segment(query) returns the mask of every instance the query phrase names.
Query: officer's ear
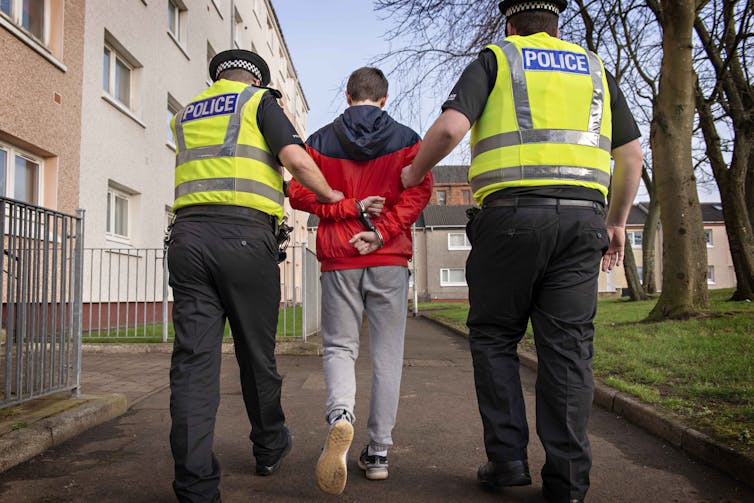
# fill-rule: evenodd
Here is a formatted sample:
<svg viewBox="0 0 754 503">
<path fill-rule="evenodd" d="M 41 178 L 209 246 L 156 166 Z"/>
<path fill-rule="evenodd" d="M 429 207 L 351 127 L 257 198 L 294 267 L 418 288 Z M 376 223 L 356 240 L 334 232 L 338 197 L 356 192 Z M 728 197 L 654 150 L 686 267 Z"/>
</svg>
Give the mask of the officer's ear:
<svg viewBox="0 0 754 503">
<path fill-rule="evenodd" d="M 346 97 L 346 100 L 348 105 L 351 106 L 353 101 L 353 100 L 349 93 L 347 92 L 345 93 Z"/>
<path fill-rule="evenodd" d="M 380 108 L 384 108 L 388 96 L 386 95 L 379 100 L 379 106 Z"/>
</svg>

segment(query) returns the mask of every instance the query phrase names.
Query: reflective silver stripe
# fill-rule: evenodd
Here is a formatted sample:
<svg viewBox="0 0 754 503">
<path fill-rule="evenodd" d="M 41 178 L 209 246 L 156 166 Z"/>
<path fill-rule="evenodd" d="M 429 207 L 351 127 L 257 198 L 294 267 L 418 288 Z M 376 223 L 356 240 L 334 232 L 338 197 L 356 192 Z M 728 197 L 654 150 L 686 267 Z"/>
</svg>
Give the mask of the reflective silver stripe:
<svg viewBox="0 0 754 503">
<path fill-rule="evenodd" d="M 516 46 L 509 42 L 505 42 L 500 46 L 506 58 L 509 66 L 512 85 L 515 110 L 519 129 L 533 129 L 533 123 L 526 80 L 523 63 L 523 58 L 520 52 Z"/>
<path fill-rule="evenodd" d="M 236 104 L 236 110 L 234 114 L 232 114 L 229 120 L 224 141 L 224 147 L 236 149 L 235 148 L 238 142 L 240 127 L 245 107 L 248 102 L 254 94 L 259 88 L 248 86 L 239 94 Z"/>
<path fill-rule="evenodd" d="M 248 145 L 238 145 L 234 156 L 233 148 L 226 145 L 211 145 L 209 146 L 199 147 L 187 150 L 181 151 L 176 155 L 176 166 L 187 162 L 204 159 L 230 156 L 247 158 L 259 161 L 267 165 L 271 168 L 277 171 L 277 161 L 271 154 L 259 148 Z"/>
<path fill-rule="evenodd" d="M 179 153 L 185 151 L 186 147 L 184 133 L 182 118 L 185 109 L 184 107 L 175 117 L 175 121 L 174 125 L 176 146 Z"/>
<path fill-rule="evenodd" d="M 575 130 L 553 129 L 531 129 L 503 133 L 486 138 L 477 142 L 472 153 L 472 158 L 491 150 L 515 145 L 535 143 L 557 143 L 581 145 L 588 146 L 611 152 L 611 139 L 597 133 Z"/>
<path fill-rule="evenodd" d="M 600 134 L 602 121 L 603 109 L 605 96 L 602 75 L 602 66 L 596 55 L 589 51 L 586 52 L 590 63 L 590 71 L 593 83 L 593 93 L 590 114 L 589 125 L 587 130 L 596 134 Z"/>
<path fill-rule="evenodd" d="M 610 174 L 595 168 L 570 166 L 528 165 L 524 166 L 494 169 L 473 177 L 470 183 L 473 191 L 476 192 L 486 186 L 498 183 L 511 181 L 540 179 L 551 180 L 565 180 L 597 183 L 605 187 L 609 187 L 610 179 Z"/>
<path fill-rule="evenodd" d="M 284 201 L 284 197 L 283 193 L 263 183 L 253 180 L 238 178 L 216 178 L 212 179 L 203 179 L 184 182 L 175 188 L 175 198 L 194 193 L 220 191 L 231 191 L 252 193 L 266 198 L 271 200 L 282 206 Z"/>
</svg>

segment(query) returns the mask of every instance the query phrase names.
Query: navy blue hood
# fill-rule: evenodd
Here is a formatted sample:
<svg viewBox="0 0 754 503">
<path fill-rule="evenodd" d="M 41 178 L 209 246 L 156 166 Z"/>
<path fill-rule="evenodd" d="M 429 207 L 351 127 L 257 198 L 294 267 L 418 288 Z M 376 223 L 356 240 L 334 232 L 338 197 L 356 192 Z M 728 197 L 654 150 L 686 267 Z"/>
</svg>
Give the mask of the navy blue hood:
<svg viewBox="0 0 754 503">
<path fill-rule="evenodd" d="M 368 105 L 356 105 L 348 108 L 330 124 L 324 127 L 312 135 L 307 141 L 310 146 L 321 153 L 330 157 L 350 159 L 357 161 L 368 161 L 396 151 L 413 144 L 420 139 L 418 135 L 410 129 L 391 118 L 388 113 L 376 106 Z"/>
</svg>

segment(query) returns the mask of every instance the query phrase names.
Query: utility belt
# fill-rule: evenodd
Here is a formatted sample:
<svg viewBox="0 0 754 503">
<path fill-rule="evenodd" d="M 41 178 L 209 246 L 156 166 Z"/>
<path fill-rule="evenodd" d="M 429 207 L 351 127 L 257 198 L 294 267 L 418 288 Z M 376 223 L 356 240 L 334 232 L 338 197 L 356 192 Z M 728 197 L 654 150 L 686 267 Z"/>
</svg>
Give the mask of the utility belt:
<svg viewBox="0 0 754 503">
<path fill-rule="evenodd" d="M 286 250 L 290 240 L 290 234 L 294 228 L 286 224 L 287 217 L 285 217 L 279 223 L 277 217 L 253 208 L 233 205 L 209 205 L 203 204 L 184 207 L 177 210 L 172 222 L 168 226 L 165 239 L 165 246 L 166 250 L 169 243 L 174 222 L 179 219 L 190 218 L 200 220 L 227 217 L 236 218 L 251 219 L 267 226 L 271 229 L 276 239 L 279 249 L 278 261 L 282 262 L 287 257 Z"/>
<path fill-rule="evenodd" d="M 247 207 L 232 205 L 215 205 L 204 204 L 183 207 L 176 211 L 176 219 L 191 218 L 195 218 L 199 219 L 204 218 L 230 217 L 247 219 L 251 219 L 268 226 L 276 235 L 278 229 L 277 218 L 262 211 Z"/>
<path fill-rule="evenodd" d="M 561 207 L 559 206 L 591 207 L 597 209 L 604 209 L 604 205 L 598 201 L 553 198 L 539 197 L 514 197 L 512 198 L 497 198 L 483 204 L 484 209 L 491 207 L 520 207 L 543 206 L 552 206 Z"/>
</svg>

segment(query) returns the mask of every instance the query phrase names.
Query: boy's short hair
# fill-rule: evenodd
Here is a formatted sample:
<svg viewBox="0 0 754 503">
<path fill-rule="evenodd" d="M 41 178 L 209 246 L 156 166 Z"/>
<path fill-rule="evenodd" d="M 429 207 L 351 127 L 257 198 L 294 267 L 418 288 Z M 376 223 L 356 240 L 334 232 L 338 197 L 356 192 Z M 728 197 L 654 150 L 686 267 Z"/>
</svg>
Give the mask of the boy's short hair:
<svg viewBox="0 0 754 503">
<path fill-rule="evenodd" d="M 365 100 L 378 101 L 387 96 L 388 86 L 388 82 L 383 72 L 377 68 L 371 67 L 363 67 L 354 71 L 350 76 L 347 83 L 347 92 L 353 101 L 363 101 Z"/>
</svg>

